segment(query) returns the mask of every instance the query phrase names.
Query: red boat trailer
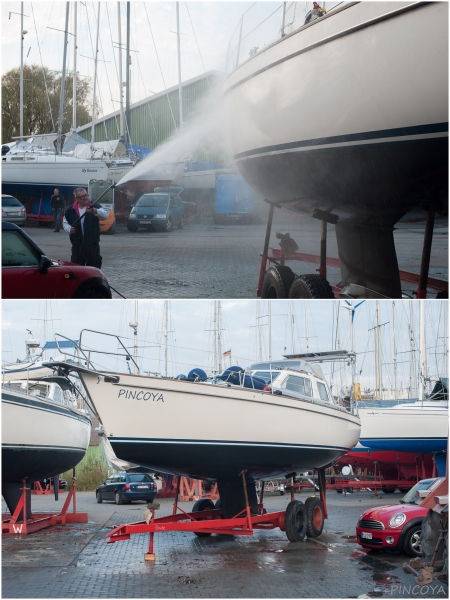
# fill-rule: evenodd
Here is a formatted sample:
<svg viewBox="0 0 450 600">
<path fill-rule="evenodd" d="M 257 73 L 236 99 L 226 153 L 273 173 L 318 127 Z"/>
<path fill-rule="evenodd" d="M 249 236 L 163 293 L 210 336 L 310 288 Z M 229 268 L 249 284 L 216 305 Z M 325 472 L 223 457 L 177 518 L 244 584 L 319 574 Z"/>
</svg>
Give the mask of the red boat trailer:
<svg viewBox="0 0 450 600">
<path fill-rule="evenodd" d="M 202 499 L 197 502 L 210 503 L 208 507 L 189 513 L 181 509 L 178 505 L 178 485 L 172 515 L 155 519 L 154 515 L 158 505 L 152 508 L 152 504 L 148 504 L 149 512 L 146 521 L 120 525 L 106 535 L 108 544 L 130 539 L 130 535 L 146 533 L 150 535 L 148 552 L 144 556 L 144 561 L 155 562 L 156 558 L 154 550 L 154 534 L 172 531 L 182 531 L 195 533 L 198 537 L 212 534 L 252 536 L 255 529 L 268 530 L 278 528 L 285 532 L 290 541 L 301 541 L 308 531 L 308 536 L 315 537 L 321 534 L 323 528 L 324 520 L 327 516 L 325 493 L 325 472 L 323 468 L 319 471 L 320 500 L 316 497 L 308 499 L 305 504 L 294 499 L 293 483 L 294 477 L 291 478 L 291 501 L 285 511 L 267 513 L 263 506 L 264 486 L 263 482 L 258 505 L 258 514 L 251 514 L 245 477 L 245 470 L 240 473 L 242 480 L 246 507 L 241 511 L 231 518 L 222 518 L 222 508 L 210 508 L 212 502 L 207 499 Z"/>
<path fill-rule="evenodd" d="M 326 280 L 327 274 L 327 266 L 340 268 L 340 260 L 336 258 L 326 257 L 327 247 L 327 223 L 336 224 L 333 220 L 324 221 L 318 216 L 312 216 L 321 220 L 320 254 L 317 255 L 292 251 L 292 247 L 299 248 L 292 240 L 286 241 L 281 235 L 280 249 L 269 247 L 269 243 L 273 218 L 274 204 L 270 202 L 270 208 L 263 251 L 261 255 L 261 260 L 257 291 L 257 297 L 261 297 L 264 278 L 271 263 L 278 266 L 284 266 L 286 261 L 298 261 L 320 265 L 316 272 Z M 423 299 L 427 297 L 427 288 L 433 289 L 438 293 L 438 297 L 448 298 L 448 282 L 427 276 L 429 272 L 430 261 L 435 215 L 435 211 L 430 209 L 427 213 L 426 226 L 423 244 L 420 274 L 399 270 L 400 281 L 418 284 L 418 288 L 414 293 L 417 299 Z M 342 281 L 337 284 L 330 286 L 336 299 L 339 295 L 342 290 Z"/>
<path fill-rule="evenodd" d="M 62 509 L 60 513 L 32 513 L 27 516 L 27 494 L 30 490 L 26 485 L 26 479 L 23 480 L 22 494 L 12 516 L 6 513 L 2 513 L 2 534 L 11 535 L 26 535 L 56 525 L 65 525 L 68 523 L 88 523 L 88 512 L 76 512 L 76 477 L 74 476 L 73 481 Z M 70 503 L 73 499 L 73 512 L 68 512 Z M 23 511 L 22 520 L 18 519 Z"/>
</svg>

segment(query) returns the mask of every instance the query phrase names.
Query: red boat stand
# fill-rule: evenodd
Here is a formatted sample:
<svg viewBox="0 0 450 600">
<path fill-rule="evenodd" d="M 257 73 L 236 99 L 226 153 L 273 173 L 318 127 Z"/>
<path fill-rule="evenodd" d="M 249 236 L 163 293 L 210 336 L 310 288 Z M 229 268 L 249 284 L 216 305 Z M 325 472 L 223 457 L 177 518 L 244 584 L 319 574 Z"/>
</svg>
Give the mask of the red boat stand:
<svg viewBox="0 0 450 600">
<path fill-rule="evenodd" d="M 5 513 L 2 514 L 2 534 L 11 535 L 26 535 L 40 530 L 41 529 L 57 525 L 65 525 L 68 523 L 88 523 L 88 513 L 84 512 L 76 512 L 76 477 L 73 477 L 73 481 L 62 509 L 60 513 L 33 513 L 27 516 L 27 494 L 26 479 L 23 480 L 22 495 L 16 507 L 12 516 Z M 73 512 L 68 512 L 69 506 L 73 498 Z M 19 517 L 23 509 L 23 519 L 19 521 Z"/>
</svg>

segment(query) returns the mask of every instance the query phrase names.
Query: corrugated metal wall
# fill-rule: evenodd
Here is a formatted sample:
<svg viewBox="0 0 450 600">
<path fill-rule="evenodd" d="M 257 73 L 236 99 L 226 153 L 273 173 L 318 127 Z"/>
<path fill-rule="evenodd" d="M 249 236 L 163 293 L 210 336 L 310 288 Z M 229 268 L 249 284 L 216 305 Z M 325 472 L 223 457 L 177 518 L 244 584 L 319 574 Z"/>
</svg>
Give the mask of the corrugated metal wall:
<svg viewBox="0 0 450 600">
<path fill-rule="evenodd" d="M 131 118 L 130 137 L 133 144 L 153 149 L 170 137 L 179 126 L 179 110 L 178 89 L 171 88 L 168 92 L 155 98 L 151 97 L 145 102 L 135 106 L 131 106 Z M 218 74 L 208 73 L 190 83 L 186 82 L 182 87 L 183 111 L 183 121 L 187 124 L 198 108 L 201 102 L 217 82 Z M 119 139 L 119 115 L 115 114 L 95 125 L 95 142 Z M 221 150 L 212 148 L 206 150 L 200 150 L 196 155 L 197 160 L 208 160 L 214 162 L 221 162 Z M 90 140 L 91 131 L 90 125 L 86 125 L 77 132 L 84 139 Z"/>
</svg>

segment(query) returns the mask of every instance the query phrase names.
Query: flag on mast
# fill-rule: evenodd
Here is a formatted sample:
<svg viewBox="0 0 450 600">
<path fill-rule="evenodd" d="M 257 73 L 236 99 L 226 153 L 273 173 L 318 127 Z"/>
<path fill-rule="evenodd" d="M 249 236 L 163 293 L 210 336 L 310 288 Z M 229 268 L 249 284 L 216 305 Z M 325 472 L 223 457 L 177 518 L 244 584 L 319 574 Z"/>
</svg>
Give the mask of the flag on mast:
<svg viewBox="0 0 450 600">
<path fill-rule="evenodd" d="M 223 356 L 231 356 L 231 349 L 223 353 Z"/>
</svg>

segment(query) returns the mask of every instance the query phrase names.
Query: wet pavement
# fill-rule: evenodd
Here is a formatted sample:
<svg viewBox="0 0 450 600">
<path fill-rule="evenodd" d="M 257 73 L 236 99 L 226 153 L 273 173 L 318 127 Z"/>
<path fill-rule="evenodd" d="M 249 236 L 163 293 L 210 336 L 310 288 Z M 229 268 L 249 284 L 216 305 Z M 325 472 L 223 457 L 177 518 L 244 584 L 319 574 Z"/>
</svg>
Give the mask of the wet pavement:
<svg viewBox="0 0 450 600">
<path fill-rule="evenodd" d="M 402 571 L 402 563 L 409 559 L 406 555 L 362 550 L 355 539 L 355 527 L 358 517 L 366 508 L 399 501 L 401 494 L 375 497 L 368 491 L 344 495 L 329 491 L 328 496 L 329 517 L 321 537 L 291 544 L 279 529 L 255 532 L 253 537 L 215 535 L 200 538 L 191 533 L 173 532 L 155 535 L 156 564 L 144 563 L 144 555 L 148 550 L 148 535 L 134 535 L 127 541 L 107 544 L 104 536 L 117 524 L 143 520 L 144 503 L 119 506 L 110 503 L 96 504 L 94 493 L 78 493 L 77 509 L 89 512 L 89 522 L 45 530 L 22 538 L 18 536 L 3 537 L 2 546 L 2 598 L 9 598 L 358 598 L 448 597 L 448 587 L 439 581 L 419 589 L 413 578 Z M 61 508 L 65 497 L 64 493 L 57 504 L 51 496 L 33 496 L 33 509 L 37 511 Z M 291 497 L 267 494 L 264 503 L 269 512 L 285 509 Z M 157 517 L 171 514 L 173 500 L 161 499 Z M 296 499 L 305 501 L 308 493 L 296 494 Z M 181 503 L 182 510 L 188 511 L 193 503 Z"/>
<path fill-rule="evenodd" d="M 128 232 L 124 224 L 120 224 L 115 235 L 101 235 L 101 253 L 103 257 L 103 270 L 110 284 L 117 292 L 113 297 L 140 298 L 255 298 L 267 220 L 265 213 L 261 213 L 258 224 L 250 225 L 214 225 L 208 220 L 201 224 L 188 224 L 182 229 L 175 229 L 170 233 L 139 231 L 135 233 Z M 287 211 L 275 210 L 270 247 L 279 248 L 276 231 L 289 232 L 298 245 L 300 252 L 319 255 L 320 249 L 320 221 Z M 394 235 L 400 269 L 418 274 L 420 269 L 425 221 L 398 224 Z M 57 236 L 52 227 L 29 226 L 25 229 L 50 257 L 70 261 L 70 244 L 68 235 L 62 230 Z M 448 281 L 448 222 L 442 218 L 437 218 L 431 254 L 430 276 Z M 288 263 L 297 275 L 316 272 L 318 265 L 296 261 Z M 338 258 L 334 227 L 328 226 L 328 257 Z M 328 278 L 331 284 L 340 283 L 340 269 L 329 267 Z M 404 283 L 403 290 L 410 293 L 417 288 L 416 284 Z"/>
</svg>

